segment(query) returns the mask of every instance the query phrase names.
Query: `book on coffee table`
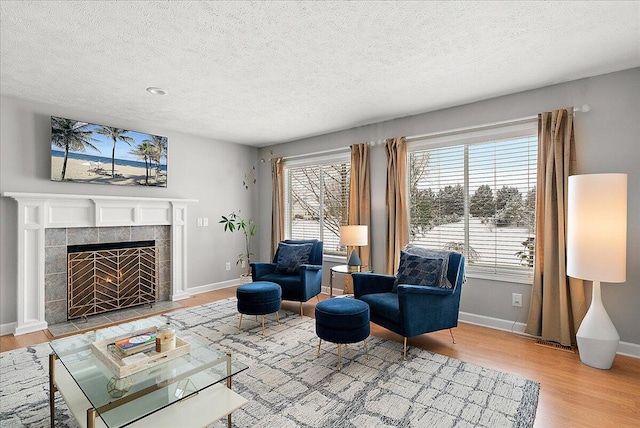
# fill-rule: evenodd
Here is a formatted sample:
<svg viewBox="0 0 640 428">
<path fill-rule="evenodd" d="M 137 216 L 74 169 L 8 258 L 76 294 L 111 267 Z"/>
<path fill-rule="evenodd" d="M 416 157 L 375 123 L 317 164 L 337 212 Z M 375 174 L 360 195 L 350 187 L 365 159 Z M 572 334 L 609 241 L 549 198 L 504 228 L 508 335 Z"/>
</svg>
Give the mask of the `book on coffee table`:
<svg viewBox="0 0 640 428">
<path fill-rule="evenodd" d="M 124 357 L 148 350 L 155 347 L 157 331 L 151 330 L 140 334 L 119 340 L 114 343 L 116 350 Z"/>
<path fill-rule="evenodd" d="M 191 347 L 190 343 L 180 337 L 176 337 L 176 345 L 175 349 L 164 352 L 156 352 L 155 345 L 148 347 L 141 345 L 141 347 L 132 347 L 136 351 L 124 356 L 115 344 L 117 342 L 129 340 L 133 337 L 140 336 L 148 336 L 148 329 L 144 329 L 130 334 L 91 343 L 91 348 L 94 355 L 118 378 L 125 377 L 164 363 L 171 360 L 190 353 Z M 151 331 L 150 334 L 155 334 L 155 331 Z"/>
</svg>

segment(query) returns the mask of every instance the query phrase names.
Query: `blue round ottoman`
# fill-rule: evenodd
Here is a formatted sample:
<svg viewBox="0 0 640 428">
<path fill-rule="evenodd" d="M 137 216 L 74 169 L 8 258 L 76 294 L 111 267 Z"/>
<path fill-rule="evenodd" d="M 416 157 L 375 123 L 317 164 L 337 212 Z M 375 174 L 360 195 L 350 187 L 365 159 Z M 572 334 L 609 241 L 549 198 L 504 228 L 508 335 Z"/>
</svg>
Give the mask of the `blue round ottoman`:
<svg viewBox="0 0 640 428">
<path fill-rule="evenodd" d="M 370 312 L 368 304 L 360 300 L 349 298 L 331 298 L 322 301 L 317 304 L 315 308 L 316 332 L 320 340 L 318 346 L 318 354 L 319 356 L 321 343 L 323 339 L 330 342 L 338 344 L 338 370 L 342 368 L 341 361 L 341 344 L 353 343 L 364 341 L 365 350 L 368 358 L 368 349 L 366 340 L 370 334 Z"/>
<path fill-rule="evenodd" d="M 282 289 L 278 284 L 265 281 L 258 281 L 243 285 L 237 288 L 237 309 L 240 314 L 239 329 L 241 328 L 242 318 L 242 314 L 253 315 L 261 315 L 262 321 L 262 333 L 264 336 L 264 315 L 276 312 L 276 317 L 279 323 L 279 314 L 278 312 L 281 307 L 281 303 Z"/>
</svg>

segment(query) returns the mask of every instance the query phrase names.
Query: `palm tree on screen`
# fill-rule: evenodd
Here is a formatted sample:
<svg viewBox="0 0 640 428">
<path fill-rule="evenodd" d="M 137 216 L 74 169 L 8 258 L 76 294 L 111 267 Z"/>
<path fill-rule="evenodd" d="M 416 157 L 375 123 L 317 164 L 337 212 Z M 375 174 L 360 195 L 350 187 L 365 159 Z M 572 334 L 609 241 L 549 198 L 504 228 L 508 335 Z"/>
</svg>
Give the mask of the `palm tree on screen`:
<svg viewBox="0 0 640 428">
<path fill-rule="evenodd" d="M 65 179 L 69 150 L 80 152 L 85 152 L 87 147 L 100 152 L 100 150 L 91 143 L 98 141 L 92 135 L 91 125 L 85 122 L 81 122 L 63 118 L 56 117 L 52 117 L 52 134 L 51 141 L 54 146 L 64 149 L 64 157 L 61 174 L 61 180 Z"/>
<path fill-rule="evenodd" d="M 152 139 L 150 140 L 143 140 L 143 143 L 148 143 L 152 145 L 155 150 L 153 155 L 151 158 L 156 166 L 156 177 L 158 177 L 161 167 L 161 159 L 167 157 L 167 138 L 162 136 L 151 135 Z"/>
<path fill-rule="evenodd" d="M 145 185 L 148 185 L 150 161 L 152 160 L 156 153 L 157 149 L 150 141 L 145 141 L 136 148 L 128 153 L 138 156 L 138 159 L 144 160 L 145 164 L 146 174 L 145 181 Z"/>
<path fill-rule="evenodd" d="M 135 142 L 135 139 L 131 137 L 123 135 L 130 131 L 123 129 L 105 126 L 101 126 L 96 132 L 109 138 L 113 141 L 112 152 L 112 169 L 111 174 L 112 178 L 115 177 L 115 151 L 117 142 L 120 141 L 124 142 L 130 145 Z"/>
</svg>

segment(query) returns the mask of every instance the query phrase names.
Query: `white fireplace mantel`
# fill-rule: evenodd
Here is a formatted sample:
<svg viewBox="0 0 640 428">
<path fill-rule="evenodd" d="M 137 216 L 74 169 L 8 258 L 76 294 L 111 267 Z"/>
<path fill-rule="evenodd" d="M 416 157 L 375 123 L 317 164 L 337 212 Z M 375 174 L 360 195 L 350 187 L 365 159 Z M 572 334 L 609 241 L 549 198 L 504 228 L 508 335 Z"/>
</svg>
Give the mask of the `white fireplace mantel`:
<svg viewBox="0 0 640 428">
<path fill-rule="evenodd" d="M 187 290 L 187 204 L 199 201 L 190 199 L 154 198 L 86 195 L 4 192 L 2 196 L 14 199 L 18 202 L 17 234 L 18 232 L 17 324 L 14 334 L 18 335 L 46 329 L 45 312 L 45 228 L 101 227 L 124 226 L 171 225 L 172 272 L 171 277 L 171 300 L 180 300 L 189 297 Z"/>
</svg>

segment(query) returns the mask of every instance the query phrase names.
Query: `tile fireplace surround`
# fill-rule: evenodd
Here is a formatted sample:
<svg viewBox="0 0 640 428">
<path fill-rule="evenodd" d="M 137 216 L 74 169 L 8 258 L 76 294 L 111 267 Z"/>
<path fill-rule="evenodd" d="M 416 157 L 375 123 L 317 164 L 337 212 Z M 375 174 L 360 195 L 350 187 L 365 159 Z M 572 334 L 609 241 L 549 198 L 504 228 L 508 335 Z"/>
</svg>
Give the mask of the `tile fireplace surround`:
<svg viewBox="0 0 640 428">
<path fill-rule="evenodd" d="M 50 330 L 52 325 L 68 322 L 68 315 L 73 314 L 69 321 L 78 320 L 83 313 L 89 316 L 106 313 L 110 310 L 125 309 L 117 306 L 122 303 L 126 307 L 168 301 L 171 295 L 170 226 L 166 225 L 154 226 L 119 226 L 115 227 L 50 229 L 45 229 L 45 318 Z M 102 292 L 97 302 L 86 294 L 93 295 L 97 271 L 101 279 L 118 276 L 112 269 L 119 270 L 121 279 L 111 286 L 98 286 L 97 290 Z M 70 271 L 76 271 L 75 280 L 76 293 L 71 293 L 72 284 L 69 279 Z M 140 260 L 146 260 L 148 269 L 138 271 Z M 70 264 L 69 259 L 70 246 L 75 252 L 75 261 Z M 146 285 L 155 289 L 137 287 L 145 283 L 145 279 L 154 279 Z M 141 292 L 141 296 L 127 300 L 126 295 L 137 296 L 140 290 L 147 290 Z M 97 250 L 96 251 L 82 250 L 83 245 Z M 124 272 L 120 271 L 120 262 L 127 266 Z M 153 241 L 153 246 L 141 249 L 142 244 L 151 244 Z M 90 302 L 98 306 L 89 308 L 85 305 Z M 73 295 L 74 303 L 70 303 L 69 298 Z M 113 298 L 116 293 L 122 300 Z M 146 299 L 152 301 L 139 303 Z"/>
<path fill-rule="evenodd" d="M 168 225 L 170 229 L 171 267 L 171 281 L 170 300 L 176 301 L 189 297 L 186 287 L 187 283 L 187 204 L 198 201 L 188 199 L 150 198 L 86 195 L 49 194 L 5 192 L 3 196 L 15 199 L 18 205 L 17 231 L 18 257 L 17 284 L 17 321 L 14 334 L 19 335 L 46 329 L 48 325 L 45 319 L 45 257 L 46 229 L 89 228 L 101 228 L 123 226 L 155 226 Z"/>
</svg>

